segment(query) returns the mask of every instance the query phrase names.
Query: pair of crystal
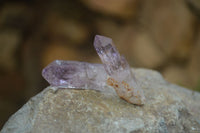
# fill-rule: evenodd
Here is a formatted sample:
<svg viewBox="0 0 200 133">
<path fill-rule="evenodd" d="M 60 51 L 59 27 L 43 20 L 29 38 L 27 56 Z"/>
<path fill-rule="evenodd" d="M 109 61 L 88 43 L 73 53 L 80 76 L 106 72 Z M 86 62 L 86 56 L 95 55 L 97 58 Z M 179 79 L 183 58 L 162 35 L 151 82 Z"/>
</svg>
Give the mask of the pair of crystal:
<svg viewBox="0 0 200 133">
<path fill-rule="evenodd" d="M 145 98 L 142 90 L 131 70 L 125 58 L 121 56 L 115 47 L 111 38 L 103 37 L 105 36 L 95 35 L 94 46 L 103 64 L 94 64 L 85 62 L 71 61 L 67 61 L 57 60 L 51 63 L 43 69 L 42 74 L 45 79 L 51 84 L 49 85 L 56 86 L 62 88 L 70 88 L 93 89 L 101 91 L 107 85 L 112 86 L 115 90 L 118 96 L 130 103 L 138 105 L 144 105 Z"/>
</svg>

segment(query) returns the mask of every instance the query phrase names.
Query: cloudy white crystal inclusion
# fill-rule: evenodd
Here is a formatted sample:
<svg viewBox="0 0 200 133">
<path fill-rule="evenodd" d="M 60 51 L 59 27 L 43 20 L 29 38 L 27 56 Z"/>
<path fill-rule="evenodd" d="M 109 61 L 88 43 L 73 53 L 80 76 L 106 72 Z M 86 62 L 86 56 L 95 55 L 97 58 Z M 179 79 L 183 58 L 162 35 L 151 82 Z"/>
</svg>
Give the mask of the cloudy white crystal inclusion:
<svg viewBox="0 0 200 133">
<path fill-rule="evenodd" d="M 104 64 L 95 64 L 83 62 L 73 61 L 69 61 L 57 60 L 53 62 L 43 69 L 42 74 L 45 79 L 53 86 L 64 88 L 85 89 L 93 89 L 102 91 L 105 88 L 106 84 L 111 86 L 115 89 L 118 96 L 133 104 L 142 105 L 144 104 L 145 98 L 142 90 L 132 72 L 125 58 L 119 54 L 112 41 L 112 39 L 102 36 L 96 34 L 94 42 L 94 46 L 97 52 L 103 63 Z"/>
</svg>

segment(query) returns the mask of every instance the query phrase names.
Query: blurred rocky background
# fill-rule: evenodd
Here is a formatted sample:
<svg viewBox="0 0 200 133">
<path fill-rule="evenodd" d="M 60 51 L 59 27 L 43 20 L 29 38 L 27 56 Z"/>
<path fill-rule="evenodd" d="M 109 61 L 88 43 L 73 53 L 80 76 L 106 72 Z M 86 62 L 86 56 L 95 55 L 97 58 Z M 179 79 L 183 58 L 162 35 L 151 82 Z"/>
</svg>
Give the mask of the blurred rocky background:
<svg viewBox="0 0 200 133">
<path fill-rule="evenodd" d="M 200 0 L 169 0 L 165 1 L 155 0 L 66 0 L 46 0 L 42 1 L 38 0 L 8 0 L 4 1 L 0 1 L 0 113 L 0 129 L 10 115 L 17 111 L 29 98 L 39 92 L 49 84 L 41 77 L 41 70 L 49 63 L 56 59 L 85 61 L 96 63 L 101 63 L 92 45 L 95 34 L 111 37 L 115 43 L 118 49 L 127 59 L 132 67 L 142 67 L 160 71 L 168 81 L 176 84 L 190 88 L 193 90 L 200 91 Z"/>
</svg>

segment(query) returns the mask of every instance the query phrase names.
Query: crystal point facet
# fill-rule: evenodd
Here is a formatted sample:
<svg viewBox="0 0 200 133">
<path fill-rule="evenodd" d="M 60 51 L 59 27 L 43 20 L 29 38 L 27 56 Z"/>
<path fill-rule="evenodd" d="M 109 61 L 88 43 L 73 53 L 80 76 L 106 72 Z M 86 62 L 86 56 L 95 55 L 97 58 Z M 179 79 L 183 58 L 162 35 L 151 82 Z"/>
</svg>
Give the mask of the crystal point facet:
<svg viewBox="0 0 200 133">
<path fill-rule="evenodd" d="M 97 52 L 97 53 L 100 57 L 100 58 L 104 65 L 105 69 L 108 74 L 112 74 L 115 70 L 119 69 L 119 65 L 121 64 L 120 59 L 121 58 L 118 52 L 113 44 L 112 39 L 110 38 L 98 35 L 96 35 L 95 38 L 94 42 L 94 46 Z"/>
</svg>

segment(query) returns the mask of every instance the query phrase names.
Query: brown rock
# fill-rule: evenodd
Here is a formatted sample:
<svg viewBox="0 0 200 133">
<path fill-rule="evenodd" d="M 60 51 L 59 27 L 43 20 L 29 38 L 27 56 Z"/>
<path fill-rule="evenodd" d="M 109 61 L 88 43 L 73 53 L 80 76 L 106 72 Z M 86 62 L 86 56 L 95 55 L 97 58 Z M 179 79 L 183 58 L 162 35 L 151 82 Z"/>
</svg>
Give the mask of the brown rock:
<svg viewBox="0 0 200 133">
<path fill-rule="evenodd" d="M 81 1 L 90 8 L 96 11 L 97 11 L 101 12 L 105 14 L 109 14 L 115 16 L 123 18 L 128 18 L 132 17 L 135 13 L 136 11 L 136 7 L 137 7 L 139 2 L 136 0 L 97 0 L 99 1 L 95 0 L 83 0 Z"/>
<path fill-rule="evenodd" d="M 195 18 L 190 11 L 184 1 L 185 0 L 175 0 L 177 1 L 172 0 L 162 1 L 158 0 L 154 0 L 152 1 L 145 1 L 143 8 L 144 9 L 142 13 L 141 14 L 141 24 L 142 22 L 144 28 L 149 32 L 152 38 L 161 49 L 170 57 L 176 57 L 174 58 L 184 59 L 188 57 L 190 53 L 191 48 L 192 48 L 191 44 L 193 43 L 194 31 L 194 26 Z"/>
<path fill-rule="evenodd" d="M 14 30 L 8 30 L 6 31 L 1 31 L 0 34 L 0 67 L 1 67 L 6 70 L 11 70 L 15 69 L 16 65 L 16 60 L 15 56 L 17 48 L 19 44 L 21 38 L 21 34 L 18 32 Z"/>
<path fill-rule="evenodd" d="M 138 33 L 134 38 L 132 42 L 132 53 L 130 53 L 130 54 L 134 60 L 140 66 L 151 68 L 155 68 L 161 65 L 165 60 L 165 55 L 155 44 L 155 43 L 149 35 L 144 33 Z"/>
<path fill-rule="evenodd" d="M 66 45 L 59 44 L 55 43 L 56 44 L 51 44 L 47 46 L 46 47 L 42 54 L 42 65 L 43 67 L 55 60 L 78 60 L 80 55 L 79 51 Z"/>
<path fill-rule="evenodd" d="M 123 26 L 119 24 L 117 24 L 114 20 L 110 19 L 100 18 L 102 19 L 96 19 L 96 22 L 95 22 L 97 30 L 101 35 L 108 36 L 112 38 L 113 38 L 114 41 L 116 37 L 117 38 L 116 36 L 119 34 L 120 34 L 120 32 Z"/>
<path fill-rule="evenodd" d="M 198 0 L 185 0 L 188 6 L 193 13 L 195 15 L 200 18 L 200 11 L 199 13 L 200 9 L 200 1 Z"/>
<path fill-rule="evenodd" d="M 47 17 L 44 23 L 44 30 L 48 32 L 49 35 L 50 33 L 51 38 L 53 38 L 63 40 L 63 39 L 69 41 L 74 45 L 82 45 L 84 41 L 86 41 L 89 37 L 89 30 L 83 23 L 79 23 L 78 21 L 71 19 L 62 17 L 58 14 L 53 14 L 53 13 L 48 16 Z"/>
<path fill-rule="evenodd" d="M 200 37 L 199 39 L 200 35 L 200 33 L 197 37 L 197 39 L 193 48 L 191 51 L 191 55 L 188 66 L 188 69 L 190 76 L 191 79 L 194 87 L 197 87 L 199 85 L 200 87 Z"/>
<path fill-rule="evenodd" d="M 188 87 L 191 87 L 192 85 L 192 83 L 190 77 L 186 68 L 173 65 L 166 67 L 163 72 L 163 75 L 167 81 L 180 85 Z"/>
<path fill-rule="evenodd" d="M 13 29 L 21 31 L 25 29 L 26 28 L 31 25 L 32 27 L 34 20 L 33 22 L 34 14 L 29 6 L 28 8 L 28 6 L 24 3 L 18 2 L 10 2 L 6 3 L 5 1 L 5 4 L 1 5 L 0 20 L 0 28 L 5 29 L 3 28 Z"/>
</svg>

